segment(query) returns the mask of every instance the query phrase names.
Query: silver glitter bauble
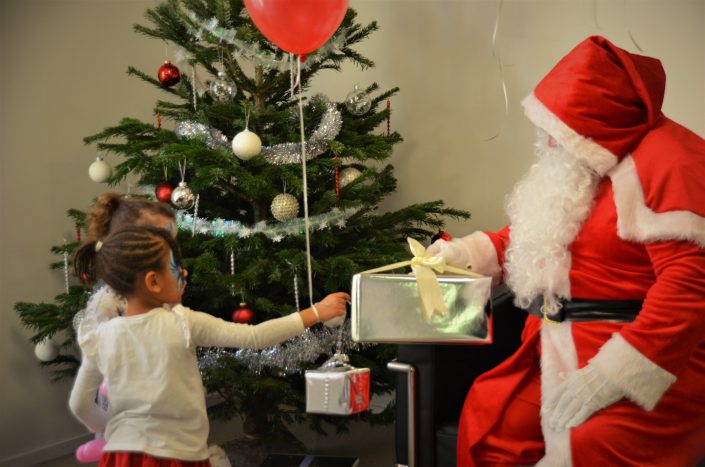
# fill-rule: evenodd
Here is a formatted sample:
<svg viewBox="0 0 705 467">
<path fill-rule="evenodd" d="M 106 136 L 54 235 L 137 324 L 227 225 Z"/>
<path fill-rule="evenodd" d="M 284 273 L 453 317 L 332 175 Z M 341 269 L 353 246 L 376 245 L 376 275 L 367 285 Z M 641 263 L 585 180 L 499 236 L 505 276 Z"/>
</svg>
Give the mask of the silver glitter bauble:
<svg viewBox="0 0 705 467">
<path fill-rule="evenodd" d="M 92 180 L 99 183 L 107 181 L 112 175 L 112 169 L 110 165 L 104 161 L 101 157 L 97 157 L 96 161 L 95 161 L 90 165 L 88 170 L 89 176 Z"/>
<path fill-rule="evenodd" d="M 232 141 L 232 151 L 237 157 L 243 160 L 248 160 L 261 153 L 262 144 L 258 135 L 246 129 L 237 134 Z"/>
<path fill-rule="evenodd" d="M 274 218 L 279 221 L 282 222 L 290 220 L 297 216 L 299 209 L 299 203 L 295 197 L 287 193 L 283 193 L 276 196 L 273 200 L 270 207 L 271 212 Z"/>
<path fill-rule="evenodd" d="M 370 110 L 372 103 L 368 95 L 363 91 L 359 89 L 357 85 L 355 85 L 353 90 L 346 96 L 345 103 L 346 109 L 352 114 L 358 116 L 365 114 Z"/>
<path fill-rule="evenodd" d="M 360 170 L 353 167 L 349 167 L 340 171 L 339 180 L 340 187 L 344 187 L 352 182 L 358 178 L 361 174 Z"/>
<path fill-rule="evenodd" d="M 209 84 L 209 93 L 216 101 L 225 102 L 231 100 L 236 92 L 236 87 L 233 81 L 230 80 L 224 72 L 219 71 L 216 79 Z"/>
<path fill-rule="evenodd" d="M 193 206 L 195 200 L 195 196 L 191 189 L 187 186 L 186 182 L 182 181 L 173 191 L 171 197 L 171 201 L 173 205 L 180 209 L 188 209 Z"/>
</svg>

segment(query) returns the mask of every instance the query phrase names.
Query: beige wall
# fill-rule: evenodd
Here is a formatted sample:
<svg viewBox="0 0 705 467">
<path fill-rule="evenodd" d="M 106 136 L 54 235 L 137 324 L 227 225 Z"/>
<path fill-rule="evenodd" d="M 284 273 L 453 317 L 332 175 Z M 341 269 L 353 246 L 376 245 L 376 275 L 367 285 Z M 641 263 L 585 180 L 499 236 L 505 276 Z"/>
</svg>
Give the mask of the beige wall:
<svg viewBox="0 0 705 467">
<path fill-rule="evenodd" d="M 378 67 L 366 73 L 348 66 L 344 73 L 320 77 L 313 89 L 341 101 L 356 82 L 363 86 L 376 80 L 383 89 L 399 85 L 401 92 L 392 99 L 392 127 L 405 137 L 392 158 L 400 188 L 383 206 L 393 208 L 431 199 L 443 199 L 453 206 L 471 211 L 473 219 L 465 224 L 451 223 L 448 229 L 456 236 L 477 228 L 497 229 L 505 223 L 502 206 L 505 195 L 531 162 L 532 129 L 522 114 L 519 103 L 551 66 L 585 36 L 598 33 L 637 53 L 630 32 L 645 54 L 661 58 L 668 74 L 665 113 L 705 137 L 705 0 L 632 0 L 625 2 L 562 0 L 504 0 L 500 16 L 496 48 L 504 66 L 501 76 L 492 53 L 492 32 L 497 18 L 497 1 L 401 0 L 350 0 L 364 22 L 377 20 L 382 29 L 362 46 L 362 52 L 376 61 Z M 134 34 L 131 28 L 154 2 L 143 0 L 3 0 L 0 4 L 0 151 L 0 388 L 0 466 L 26 466 L 60 452 L 70 452 L 85 436 L 85 430 L 69 416 L 66 406 L 69 385 L 50 383 L 46 371 L 38 367 L 27 332 L 19 323 L 12 306 L 16 301 L 51 301 L 63 288 L 62 272 L 48 270 L 50 246 L 74 237 L 73 227 L 64 215 L 68 207 L 82 208 L 106 188 L 87 178 L 87 167 L 97 155 L 92 147 L 83 147 L 81 138 L 129 116 L 151 120 L 151 109 L 159 93 L 124 73 L 129 64 L 151 73 L 165 59 L 165 44 Z M 509 112 L 505 118 L 501 86 L 503 78 L 509 94 Z"/>
</svg>

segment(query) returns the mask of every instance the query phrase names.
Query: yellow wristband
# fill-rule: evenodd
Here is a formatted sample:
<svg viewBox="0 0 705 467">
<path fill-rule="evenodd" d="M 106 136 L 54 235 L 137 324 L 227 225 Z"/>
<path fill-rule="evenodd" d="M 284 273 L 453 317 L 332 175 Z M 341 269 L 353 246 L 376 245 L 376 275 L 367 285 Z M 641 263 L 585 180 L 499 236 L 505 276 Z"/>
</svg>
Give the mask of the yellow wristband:
<svg viewBox="0 0 705 467">
<path fill-rule="evenodd" d="M 311 306 L 311 308 L 315 315 L 316 319 L 316 323 L 320 323 L 321 322 L 319 313 L 317 309 L 313 303 Z"/>
</svg>

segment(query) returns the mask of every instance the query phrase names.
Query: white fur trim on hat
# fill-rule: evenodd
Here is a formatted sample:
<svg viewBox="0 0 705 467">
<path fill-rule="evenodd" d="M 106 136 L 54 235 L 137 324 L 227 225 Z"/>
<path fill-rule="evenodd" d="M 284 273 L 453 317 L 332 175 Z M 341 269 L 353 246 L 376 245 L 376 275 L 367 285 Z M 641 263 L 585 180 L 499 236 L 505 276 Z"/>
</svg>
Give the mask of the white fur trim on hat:
<svg viewBox="0 0 705 467">
<path fill-rule="evenodd" d="M 535 125 L 543 129 L 555 139 L 561 145 L 578 158 L 582 160 L 597 173 L 601 176 L 605 175 L 607 171 L 617 164 L 618 158 L 612 153 L 592 140 L 581 135 L 569 127 L 539 101 L 533 92 L 522 101 L 527 118 Z"/>
<path fill-rule="evenodd" d="M 646 206 L 643 192 L 634 161 L 632 156 L 628 156 L 608 174 L 612 181 L 615 203 L 618 215 L 618 234 L 622 239 L 643 242 L 648 242 L 672 240 L 685 240 L 694 242 L 705 248 L 705 218 L 689 211 L 672 211 L 660 213 L 655 212 Z"/>
<path fill-rule="evenodd" d="M 630 344 L 620 335 L 615 333 L 600 349 L 596 356 L 590 360 L 591 364 L 597 365 L 609 379 L 613 383 L 618 386 L 626 393 L 628 398 L 646 410 L 652 410 L 665 392 L 677 380 L 676 376 L 655 364 Z"/>
</svg>

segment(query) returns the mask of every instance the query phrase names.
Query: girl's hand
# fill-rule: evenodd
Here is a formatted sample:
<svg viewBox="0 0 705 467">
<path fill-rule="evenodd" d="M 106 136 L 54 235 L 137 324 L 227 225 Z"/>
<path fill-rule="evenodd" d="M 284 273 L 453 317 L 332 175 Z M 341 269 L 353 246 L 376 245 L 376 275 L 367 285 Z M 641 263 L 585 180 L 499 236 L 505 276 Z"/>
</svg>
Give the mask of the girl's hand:
<svg viewBox="0 0 705 467">
<path fill-rule="evenodd" d="M 346 314 L 346 304 L 350 299 L 349 293 L 341 292 L 335 292 L 327 296 L 322 300 L 314 305 L 318 311 L 320 321 L 325 323 L 336 318 L 341 317 L 338 324 L 342 323 Z"/>
</svg>

